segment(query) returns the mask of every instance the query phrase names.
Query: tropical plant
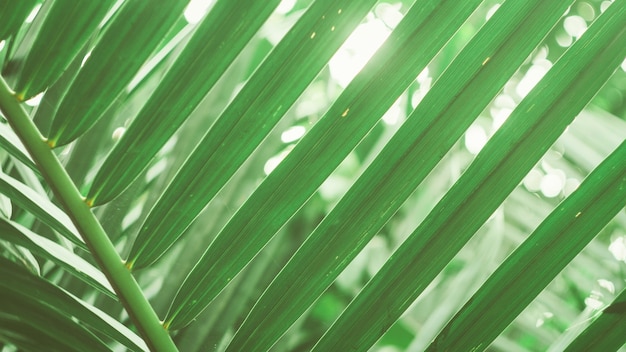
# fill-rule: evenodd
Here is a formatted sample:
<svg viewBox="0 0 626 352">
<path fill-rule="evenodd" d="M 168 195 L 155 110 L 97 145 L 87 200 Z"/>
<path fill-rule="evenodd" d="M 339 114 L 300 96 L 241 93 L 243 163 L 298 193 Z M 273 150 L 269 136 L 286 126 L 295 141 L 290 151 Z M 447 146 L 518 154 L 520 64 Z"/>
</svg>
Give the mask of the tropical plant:
<svg viewBox="0 0 626 352">
<path fill-rule="evenodd" d="M 626 15 L 626 0 L 507 0 L 282 0 L 148 1 L 0 0 L 0 147 L 0 346 L 3 351 L 215 351 L 361 351 L 365 350 L 494 351 L 616 351 L 626 344 Z"/>
</svg>

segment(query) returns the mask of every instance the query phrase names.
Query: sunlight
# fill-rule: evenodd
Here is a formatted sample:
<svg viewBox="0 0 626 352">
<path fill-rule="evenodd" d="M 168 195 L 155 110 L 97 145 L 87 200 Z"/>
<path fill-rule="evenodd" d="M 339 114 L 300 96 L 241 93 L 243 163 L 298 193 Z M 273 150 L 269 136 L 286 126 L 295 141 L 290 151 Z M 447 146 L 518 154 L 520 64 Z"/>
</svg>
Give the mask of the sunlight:
<svg viewBox="0 0 626 352">
<path fill-rule="evenodd" d="M 542 61 L 546 61 L 546 64 L 535 64 L 530 67 L 524 76 L 517 85 L 516 89 L 516 93 L 522 98 L 526 96 L 543 77 L 547 73 L 551 66 L 551 64 L 547 59 Z"/>
<path fill-rule="evenodd" d="M 482 126 L 475 124 L 468 128 L 465 134 L 465 146 L 469 152 L 475 155 L 479 153 L 486 143 L 487 143 L 488 137 L 485 131 Z"/>
<path fill-rule="evenodd" d="M 501 108 L 497 109 L 491 108 L 491 112 L 493 119 L 492 127 L 495 130 L 499 129 L 504 123 L 506 121 L 513 111 L 513 109 L 509 108 Z"/>
<path fill-rule="evenodd" d="M 358 26 L 335 55 L 331 59 L 329 63 L 330 72 L 333 79 L 341 86 L 345 88 L 348 84 L 364 66 L 389 35 L 391 31 L 381 19 L 372 19 L 371 20 Z"/>
<path fill-rule="evenodd" d="M 42 92 L 25 102 L 25 104 L 29 106 L 34 107 L 39 105 L 43 97 L 44 93 Z"/>
<path fill-rule="evenodd" d="M 276 13 L 281 14 L 286 14 L 293 9 L 296 3 L 296 0 L 282 0 L 276 9 Z"/>
<path fill-rule="evenodd" d="M 216 0 L 191 0 L 184 12 L 184 16 L 187 22 L 191 24 L 195 24 L 201 21 L 203 17 L 208 11 L 215 1 Z"/>
<path fill-rule="evenodd" d="M 568 16 L 564 21 L 564 28 L 569 35 L 576 38 L 580 38 L 587 29 L 587 23 L 582 17 L 578 16 Z"/>
<path fill-rule="evenodd" d="M 287 149 L 272 157 L 267 160 L 263 168 L 265 175 L 269 175 L 285 158 L 289 153 L 293 147 L 292 145 L 292 147 Z"/>
<path fill-rule="evenodd" d="M 587 21 L 590 22 L 594 20 L 596 18 L 597 14 L 592 5 L 586 2 L 582 2 L 577 5 L 578 14 Z"/>
<path fill-rule="evenodd" d="M 612 294 L 616 293 L 615 292 L 615 287 L 614 283 L 608 280 L 604 279 L 598 279 L 597 281 L 598 285 L 605 289 Z"/>
<path fill-rule="evenodd" d="M 608 0 L 607 1 L 603 1 L 600 6 L 601 13 L 602 12 L 603 12 L 611 5 L 612 1 L 608 1 Z"/>
<path fill-rule="evenodd" d="M 489 109 L 492 120 L 492 130 L 498 130 L 502 125 L 506 121 L 517 105 L 514 99 L 510 95 L 503 93 L 496 97 L 493 106 Z"/>
<path fill-rule="evenodd" d="M 543 172 L 537 169 L 532 169 L 526 176 L 523 180 L 523 184 L 528 191 L 531 192 L 536 192 L 540 190 L 541 188 L 541 181 L 544 175 Z"/>
<path fill-rule="evenodd" d="M 540 188 L 543 195 L 548 198 L 553 198 L 560 194 L 561 190 L 563 189 L 564 183 L 561 176 L 555 173 L 547 173 L 542 179 L 540 184 Z"/>
<path fill-rule="evenodd" d="M 37 14 L 41 8 L 42 6 L 42 4 L 37 4 L 25 20 L 26 23 L 32 23 Z"/>
<path fill-rule="evenodd" d="M 416 80 L 419 85 L 419 89 L 414 92 L 410 98 L 410 101 L 412 108 L 416 108 L 421 101 L 430 89 L 431 87 L 433 78 L 430 76 L 428 67 L 425 67 L 423 71 L 418 75 Z"/>
<path fill-rule="evenodd" d="M 622 236 L 612 241 L 608 248 L 608 249 L 614 257 L 616 260 L 625 262 L 626 264 L 626 239 Z"/>
<path fill-rule="evenodd" d="M 592 291 L 591 295 L 584 300 L 585 305 L 590 308 L 596 310 L 598 310 L 602 308 L 604 304 L 603 303 L 601 299 L 601 295 L 599 292 L 593 291 Z"/>
<path fill-rule="evenodd" d="M 571 46 L 572 43 L 574 38 L 566 33 L 559 33 L 561 34 L 557 34 L 555 38 L 558 45 L 565 48 Z"/>
<path fill-rule="evenodd" d="M 535 325 L 536 327 L 540 327 L 548 320 L 554 317 L 554 314 L 550 312 L 544 312 L 541 317 L 537 319 L 537 321 Z"/>
<path fill-rule="evenodd" d="M 488 10 L 486 16 L 486 20 L 488 20 L 493 16 L 500 6 L 500 5 L 501 4 L 497 3 Z"/>
<path fill-rule="evenodd" d="M 122 137 L 126 130 L 126 128 L 124 127 L 119 127 L 115 129 L 112 134 L 112 140 L 116 142 Z"/>
<path fill-rule="evenodd" d="M 579 187 L 580 183 L 581 182 L 576 179 L 572 178 L 568 178 L 565 182 L 563 189 L 563 193 L 565 197 L 569 196 L 571 194 Z"/>
<path fill-rule="evenodd" d="M 329 65 L 331 76 L 341 87 L 345 88 L 349 83 L 358 73 L 379 48 L 402 19 L 403 15 L 401 11 L 402 3 L 381 3 L 376 6 L 372 13 L 368 14 L 365 22 L 359 25 L 348 38 L 344 44 L 330 60 Z"/>
<path fill-rule="evenodd" d="M 383 116 L 382 119 L 383 122 L 388 125 L 394 125 L 398 123 L 400 121 L 404 114 L 403 113 L 403 109 L 401 105 L 401 100 L 400 98 L 396 100 L 396 101 Z"/>
<path fill-rule="evenodd" d="M 374 12 L 378 18 L 379 18 L 391 29 L 395 28 L 402 19 L 404 15 L 399 11 L 402 7 L 401 3 L 390 4 L 388 3 L 382 3 L 375 6 Z"/>
<path fill-rule="evenodd" d="M 306 130 L 306 128 L 302 126 L 293 126 L 282 132 L 281 137 L 281 141 L 284 143 L 290 143 L 295 141 L 299 139 L 305 134 Z"/>
<path fill-rule="evenodd" d="M 89 51 L 84 57 L 81 63 L 81 68 L 83 67 L 91 55 L 92 53 L 92 51 Z"/>
</svg>

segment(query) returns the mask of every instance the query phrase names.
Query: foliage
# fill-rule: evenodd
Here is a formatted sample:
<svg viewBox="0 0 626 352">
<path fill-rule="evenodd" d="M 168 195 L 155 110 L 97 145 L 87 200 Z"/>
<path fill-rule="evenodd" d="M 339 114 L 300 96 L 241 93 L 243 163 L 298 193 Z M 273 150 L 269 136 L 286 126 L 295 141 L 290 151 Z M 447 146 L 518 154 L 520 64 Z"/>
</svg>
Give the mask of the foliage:
<svg viewBox="0 0 626 352">
<path fill-rule="evenodd" d="M 415 0 L 245 0 L 185 1 L 121 0 L 117 1 L 27 0 L 0 2 L 0 111 L 3 119 L 0 125 L 0 346 L 3 351 L 63 350 L 246 351 L 440 350 L 551 351 L 619 350 L 626 343 L 625 318 L 626 256 L 626 0 L 491 1 Z"/>
</svg>

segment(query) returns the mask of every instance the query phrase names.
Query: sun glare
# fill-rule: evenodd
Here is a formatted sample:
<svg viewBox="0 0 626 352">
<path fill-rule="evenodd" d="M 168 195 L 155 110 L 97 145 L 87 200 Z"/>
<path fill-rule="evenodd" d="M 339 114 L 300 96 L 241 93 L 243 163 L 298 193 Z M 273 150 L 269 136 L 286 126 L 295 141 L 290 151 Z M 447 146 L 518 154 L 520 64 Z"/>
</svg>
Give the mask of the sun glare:
<svg viewBox="0 0 626 352">
<path fill-rule="evenodd" d="M 34 107 L 39 105 L 42 99 L 44 94 L 42 93 L 37 94 L 37 95 L 25 102 L 25 104 L 29 106 Z"/>
<path fill-rule="evenodd" d="M 329 64 L 331 76 L 341 87 L 346 87 L 350 81 L 354 78 L 389 35 L 392 31 L 381 19 L 373 18 L 367 22 L 359 25 L 346 41 L 339 51 L 334 55 Z"/>
<path fill-rule="evenodd" d="M 42 4 L 37 4 L 25 20 L 26 23 L 32 23 L 37 14 L 41 8 L 42 6 Z"/>
<path fill-rule="evenodd" d="M 295 141 L 301 138 L 305 134 L 306 130 L 306 128 L 302 126 L 293 126 L 285 130 L 281 135 L 281 139 L 283 143 L 290 143 Z"/>
<path fill-rule="evenodd" d="M 487 142 L 488 138 L 487 134 L 484 129 L 480 125 L 474 124 L 466 131 L 465 136 L 465 145 L 468 151 L 474 155 L 478 154 Z"/>
<path fill-rule="evenodd" d="M 184 16 L 187 22 L 191 24 L 195 24 L 199 22 L 208 11 L 215 1 L 216 0 L 191 0 L 184 12 Z"/>
<path fill-rule="evenodd" d="M 536 64 L 532 65 L 518 84 L 516 88 L 516 93 L 522 98 L 526 96 L 543 77 L 547 73 L 551 66 L 550 61 L 544 60 L 548 62 L 545 64 Z"/>
<path fill-rule="evenodd" d="M 282 14 L 286 14 L 291 11 L 294 7 L 297 1 L 295 0 L 282 0 L 276 9 L 276 13 Z"/>
</svg>

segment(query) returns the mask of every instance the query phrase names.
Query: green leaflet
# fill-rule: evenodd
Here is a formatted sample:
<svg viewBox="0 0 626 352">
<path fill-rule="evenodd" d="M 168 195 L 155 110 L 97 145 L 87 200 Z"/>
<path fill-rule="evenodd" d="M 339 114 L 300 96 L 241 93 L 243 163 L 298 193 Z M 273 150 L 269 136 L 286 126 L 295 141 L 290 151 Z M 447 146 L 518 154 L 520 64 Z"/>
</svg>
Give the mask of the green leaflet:
<svg viewBox="0 0 626 352">
<path fill-rule="evenodd" d="M 94 180 L 87 196 L 87 203 L 94 206 L 103 204 L 113 199 L 129 186 L 146 167 L 156 154 L 197 106 L 279 3 L 278 0 L 261 1 L 251 0 L 232 1 L 222 0 L 217 2 L 195 32 L 190 41 L 129 127 L 122 138 L 107 157 Z"/>
<path fill-rule="evenodd" d="M 134 278 L 125 266 L 116 250 L 101 225 L 85 202 L 57 157 L 48 146 L 37 128 L 4 80 L 0 77 L 0 109 L 29 152 L 48 184 L 87 244 L 94 258 L 115 288 L 117 297 L 124 306 L 131 319 L 144 338 L 147 344 L 152 348 L 157 345 L 164 351 L 175 351 L 175 346 L 169 335 L 162 327 L 154 311 L 138 286 Z M 54 257 L 60 259 L 66 259 L 62 256 Z M 45 245 L 44 249 L 48 249 L 50 245 Z"/>
<path fill-rule="evenodd" d="M 505 2 L 490 20 L 462 51 L 379 155 L 331 212 L 324 219 L 264 293 L 235 336 L 229 347 L 232 351 L 269 347 L 314 302 L 393 215 L 499 91 L 509 78 L 559 19 L 571 1 L 549 2 L 536 0 L 521 2 Z M 532 28 L 532 32 L 519 32 L 518 27 Z"/>
<path fill-rule="evenodd" d="M 28 153 L 19 139 L 7 124 L 3 123 L 0 123 L 0 147 L 8 152 L 12 156 L 23 163 L 35 172 L 39 172 L 32 159 L 28 154 Z"/>
<path fill-rule="evenodd" d="M 0 275 L 5 279 L 0 282 L 2 291 L 28 298 L 33 302 L 40 302 L 42 306 L 50 307 L 54 310 L 77 319 L 81 322 L 106 335 L 116 339 L 132 351 L 139 351 L 146 350 L 146 346 L 138 336 L 120 323 L 104 313 L 75 298 L 49 282 L 28 272 L 23 268 L 0 256 Z M 48 326 L 49 329 L 64 329 L 64 326 Z M 40 335 L 30 335 L 31 338 Z"/>
<path fill-rule="evenodd" d="M 626 142 L 623 142 L 609 157 L 589 175 L 579 188 L 556 208 L 529 237 L 526 241 L 509 256 L 447 325 L 428 348 L 432 351 L 465 349 L 469 347 L 488 346 L 513 320 L 595 236 L 626 204 Z"/>
<path fill-rule="evenodd" d="M 5 77 L 15 76 L 15 83 L 12 88 L 16 93 L 16 97 L 21 101 L 27 100 L 44 90 L 58 79 L 90 37 L 111 6 L 116 1 L 110 0 L 88 1 L 62 0 L 56 0 L 51 2 L 46 1 L 22 43 L 11 58 L 2 73 Z"/>
<path fill-rule="evenodd" d="M 14 222 L 4 219 L 0 219 L 0 238 L 7 241 L 26 248 L 32 252 L 57 264 L 79 279 L 103 293 L 112 298 L 116 297 L 109 283 L 103 273 L 78 255 L 70 251 L 64 247 L 46 238 L 34 233 L 28 229 Z"/>
<path fill-rule="evenodd" d="M 323 67 L 376 1 L 372 0 L 354 2 L 349 0 L 322 0 L 314 3 L 258 69 L 235 99 L 216 122 L 198 145 L 148 216 L 131 250 L 128 261 L 129 267 L 138 269 L 151 264 L 162 255 L 182 234 L 205 206 L 222 187 L 270 131 Z"/>
<path fill-rule="evenodd" d="M 26 0 L 14 1 L 7 0 L 0 2 L 0 41 L 14 35 L 19 29 L 24 22 L 29 13 L 32 11 L 37 1 L 35 0 Z"/>
<path fill-rule="evenodd" d="M 42 196 L 29 187 L 0 171 L 0 193 L 8 197 L 19 205 L 24 209 L 30 212 L 38 219 L 45 223 L 66 238 L 81 248 L 86 250 L 86 246 L 75 227 L 69 218 L 65 213 L 46 198 Z"/>
<path fill-rule="evenodd" d="M 0 341 L 7 341 L 27 350 L 33 350 L 26 347 L 30 344 L 29 340 L 37 340 L 37 345 L 41 346 L 44 342 L 51 351 L 111 351 L 108 347 L 88 330 L 69 316 L 66 311 L 60 310 L 46 301 L 47 292 L 42 292 L 42 297 L 33 300 L 30 296 L 38 291 L 33 290 L 32 284 L 36 282 L 37 278 L 33 276 L 24 269 L 2 257 L 0 261 L 0 272 L 3 278 L 11 277 L 10 285 L 6 285 L 4 281 L 0 285 L 0 300 L 3 304 L 0 316 Z"/>
<path fill-rule="evenodd" d="M 425 0 L 416 2 L 375 55 L 344 91 L 325 115 L 307 134 L 273 172 L 269 175 L 231 219 L 204 254 L 200 261 L 186 279 L 175 298 L 164 324 L 172 329 L 181 328 L 194 319 L 207 305 L 258 252 L 313 193 L 325 179 L 376 123 L 383 114 L 455 32 L 479 4 L 478 0 L 467 1 L 460 4 L 454 1 Z"/>
<path fill-rule="evenodd" d="M 626 290 L 623 290 L 614 300 L 611 304 L 602 311 L 601 315 L 594 320 L 576 339 L 569 344 L 565 350 L 567 352 L 589 351 L 593 350 L 604 351 L 616 351 L 626 343 Z"/>
<path fill-rule="evenodd" d="M 82 68 L 65 94 L 54 117 L 48 138 L 48 142 L 52 147 L 65 145 L 78 137 L 95 124 L 105 111 L 134 76 L 136 72 L 157 46 L 173 24 L 180 16 L 187 2 L 179 0 L 164 1 L 157 6 L 152 2 L 144 0 L 127 0 L 118 11 Z M 136 30 L 138 25 L 141 25 L 141 31 Z"/>
<path fill-rule="evenodd" d="M 491 139 L 458 181 L 352 302 L 314 349 L 324 351 L 329 350 L 368 349 L 392 325 L 463 246 L 495 210 L 592 97 L 623 59 L 626 49 L 626 31 L 622 25 L 626 17 L 625 2 L 621 1 L 613 4 L 564 55 L 533 90 L 519 105 L 500 129 Z"/>
</svg>

